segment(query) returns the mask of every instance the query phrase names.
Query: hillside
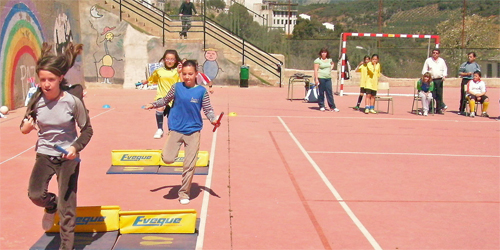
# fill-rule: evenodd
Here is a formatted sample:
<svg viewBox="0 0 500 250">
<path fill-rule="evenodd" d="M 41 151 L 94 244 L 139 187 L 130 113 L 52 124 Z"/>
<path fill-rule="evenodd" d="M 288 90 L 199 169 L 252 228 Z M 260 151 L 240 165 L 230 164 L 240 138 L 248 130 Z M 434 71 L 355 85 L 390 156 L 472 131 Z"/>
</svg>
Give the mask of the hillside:
<svg viewBox="0 0 500 250">
<path fill-rule="evenodd" d="M 383 0 L 383 4 L 382 21 L 386 32 L 414 32 L 418 31 L 423 32 L 434 32 L 437 24 L 445 20 L 456 18 L 460 18 L 462 14 L 463 1 L 459 0 L 415 0 L 411 1 L 389 0 Z M 304 13 L 321 22 L 329 22 L 346 27 L 345 31 L 373 32 L 374 29 L 378 31 L 379 5 L 379 1 L 373 0 L 346 0 L 342 1 L 336 0 L 332 0 L 327 3 L 321 3 L 317 1 L 297 0 L 302 5 L 299 5 L 299 13 Z M 485 17 L 495 16 L 498 24 L 500 22 L 499 17 L 500 9 L 500 0 L 467 0 L 466 5 L 467 15 L 477 15 Z"/>
</svg>

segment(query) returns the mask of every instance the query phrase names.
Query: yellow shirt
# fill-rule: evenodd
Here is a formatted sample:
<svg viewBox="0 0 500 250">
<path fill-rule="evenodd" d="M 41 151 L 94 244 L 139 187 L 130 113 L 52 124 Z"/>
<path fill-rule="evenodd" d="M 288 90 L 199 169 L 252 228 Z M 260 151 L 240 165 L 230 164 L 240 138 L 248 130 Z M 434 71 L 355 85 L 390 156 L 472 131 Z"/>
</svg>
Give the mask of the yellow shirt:
<svg viewBox="0 0 500 250">
<path fill-rule="evenodd" d="M 180 82 L 180 78 L 178 73 L 177 68 L 172 68 L 174 69 L 169 70 L 163 67 L 162 67 L 155 70 L 148 79 L 148 82 L 152 84 L 156 84 L 158 85 L 157 92 L 155 99 L 156 100 L 165 97 L 171 88 L 175 83 Z"/>
<path fill-rule="evenodd" d="M 374 66 L 372 62 L 369 62 L 367 65 L 367 76 L 365 89 L 370 89 L 376 91 L 377 91 L 378 87 L 378 81 L 381 74 L 381 67 L 380 63 L 378 63 L 375 65 Z"/>
<path fill-rule="evenodd" d="M 361 88 L 365 88 L 366 86 L 366 82 L 368 78 L 367 73 L 367 65 L 363 64 L 362 65 L 358 67 L 357 72 L 360 72 L 361 76 L 360 85 Z"/>
</svg>

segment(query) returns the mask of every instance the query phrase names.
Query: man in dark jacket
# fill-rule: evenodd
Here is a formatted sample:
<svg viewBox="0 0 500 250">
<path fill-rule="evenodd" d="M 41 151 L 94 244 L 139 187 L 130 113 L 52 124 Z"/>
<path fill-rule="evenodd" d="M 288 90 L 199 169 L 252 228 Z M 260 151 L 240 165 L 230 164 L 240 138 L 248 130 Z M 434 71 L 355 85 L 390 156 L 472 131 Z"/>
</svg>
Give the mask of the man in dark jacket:
<svg viewBox="0 0 500 250">
<path fill-rule="evenodd" d="M 190 18 L 193 14 L 193 12 L 197 15 L 198 15 L 194 5 L 190 0 L 186 0 L 186 1 L 182 3 L 180 8 L 179 11 L 179 16 L 181 17 L 182 23 L 182 31 L 178 34 L 180 34 L 180 39 L 182 39 L 184 35 L 184 40 L 185 39 L 187 39 L 187 32 L 191 27 L 191 22 Z"/>
</svg>

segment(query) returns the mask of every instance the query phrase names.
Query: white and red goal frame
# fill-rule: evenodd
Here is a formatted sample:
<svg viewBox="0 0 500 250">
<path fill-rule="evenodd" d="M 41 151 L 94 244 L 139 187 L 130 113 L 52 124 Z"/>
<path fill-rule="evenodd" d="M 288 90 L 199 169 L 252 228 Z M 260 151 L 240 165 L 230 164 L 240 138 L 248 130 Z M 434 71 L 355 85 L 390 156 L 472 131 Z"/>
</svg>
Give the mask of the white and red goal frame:
<svg viewBox="0 0 500 250">
<path fill-rule="evenodd" d="M 435 48 L 439 48 L 440 39 L 439 35 L 431 35 L 409 34 L 396 34 L 374 33 L 342 33 L 341 35 L 342 39 L 340 52 L 341 56 L 341 67 L 340 69 L 341 71 L 339 96 L 343 96 L 343 92 L 345 72 L 344 72 L 346 65 L 347 40 L 349 36 L 361 37 L 380 38 L 413 38 L 430 39 L 434 39 L 435 43 Z"/>
</svg>

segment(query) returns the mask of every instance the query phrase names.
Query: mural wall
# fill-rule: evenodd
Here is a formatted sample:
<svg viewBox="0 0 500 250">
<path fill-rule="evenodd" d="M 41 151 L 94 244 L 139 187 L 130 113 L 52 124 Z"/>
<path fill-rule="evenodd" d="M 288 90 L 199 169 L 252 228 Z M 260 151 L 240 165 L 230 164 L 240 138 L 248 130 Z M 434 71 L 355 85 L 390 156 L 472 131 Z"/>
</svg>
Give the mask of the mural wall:
<svg viewBox="0 0 500 250">
<path fill-rule="evenodd" d="M 133 28 L 130 24 L 121 20 L 116 14 L 107 11 L 98 5 L 99 1 L 89 0 L 68 1 L 64 0 L 0 0 L 0 79 L 1 83 L 0 94 L 0 105 L 5 105 L 12 109 L 24 106 L 26 97 L 33 78 L 37 83 L 35 68 L 41 49 L 42 43 L 47 42 L 54 45 L 54 52 L 61 52 L 69 42 L 82 43 L 84 50 L 82 56 L 78 57 L 74 66 L 65 76 L 70 84 L 83 84 L 90 82 L 101 84 L 121 84 L 125 88 L 135 88 L 135 83 L 146 78 L 146 68 L 148 64 L 158 62 L 166 49 L 173 49 L 177 50 L 181 58 L 197 60 L 199 64 L 199 70 L 206 73 L 217 84 L 231 85 L 238 84 L 239 72 L 239 66 L 227 60 L 224 49 L 209 48 L 204 50 L 203 45 L 199 40 L 194 39 L 190 40 L 168 39 L 164 47 L 161 38 L 151 36 Z"/>
<path fill-rule="evenodd" d="M 0 92 L 0 103 L 12 109 L 23 106 L 30 85 L 29 78 L 36 77 L 35 68 L 36 62 L 40 54 L 42 43 L 45 41 L 54 44 L 54 49 L 60 51 L 69 41 L 79 42 L 79 36 L 80 32 L 78 20 L 79 14 L 78 5 L 67 5 L 68 1 L 62 1 L 48 0 L 44 1 L 14 0 L 8 1 L 4 0 L 0 0 L 0 72 L 2 72 L 0 76 L 1 85 Z M 83 72 L 79 71 L 77 67 L 68 73 L 68 77 L 74 79 L 81 78 Z M 77 58 L 77 64 L 81 64 L 81 60 Z"/>
</svg>

